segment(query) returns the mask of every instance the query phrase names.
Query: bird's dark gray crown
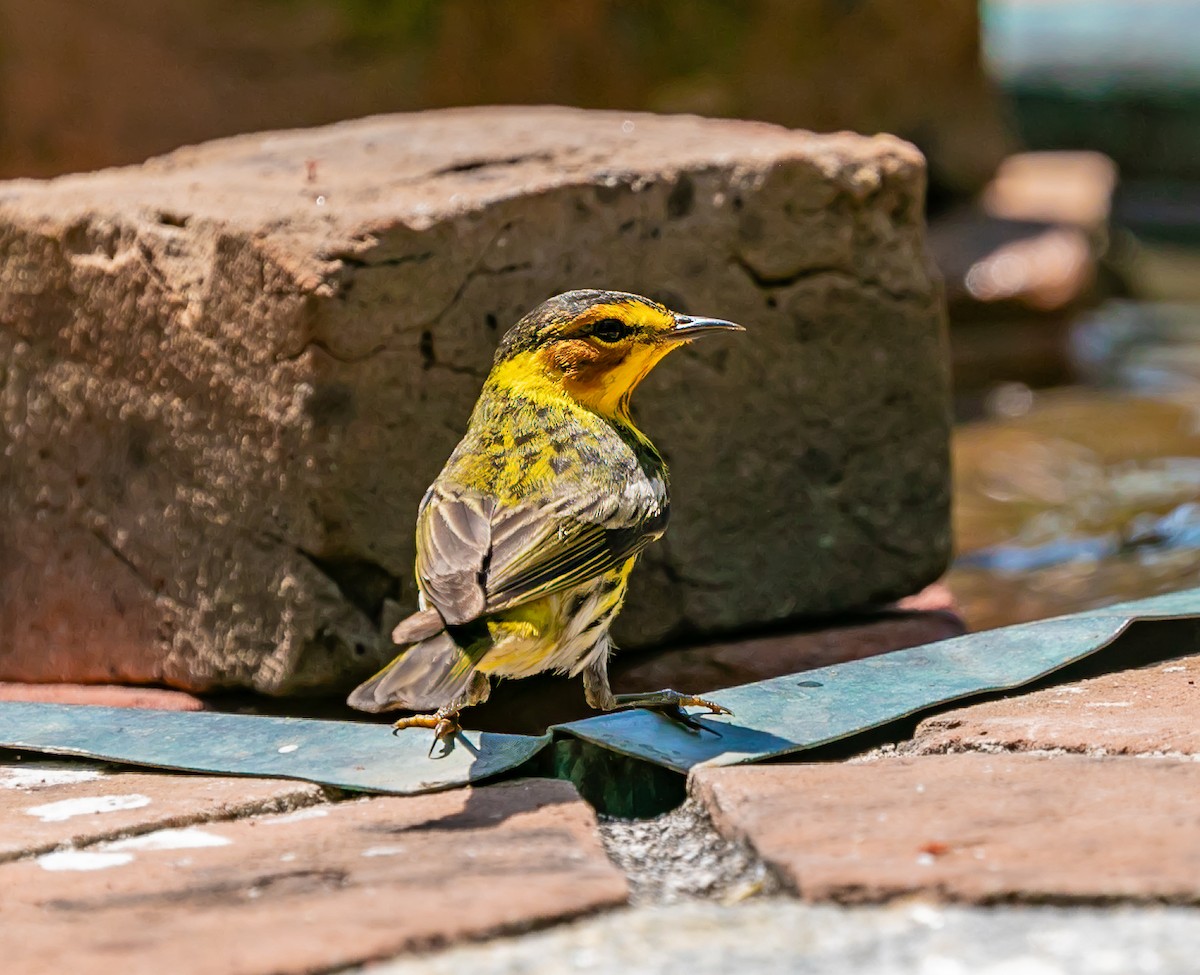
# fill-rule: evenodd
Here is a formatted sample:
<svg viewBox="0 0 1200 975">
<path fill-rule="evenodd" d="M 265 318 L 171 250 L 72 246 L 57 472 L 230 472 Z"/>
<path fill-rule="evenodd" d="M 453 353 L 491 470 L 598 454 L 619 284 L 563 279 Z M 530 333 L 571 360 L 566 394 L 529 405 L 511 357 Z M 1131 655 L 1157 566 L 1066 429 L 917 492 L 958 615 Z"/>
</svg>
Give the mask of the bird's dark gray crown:
<svg viewBox="0 0 1200 975">
<path fill-rule="evenodd" d="M 548 337 L 566 323 L 597 304 L 640 304 L 661 308 L 658 303 L 638 295 L 614 291 L 585 289 L 563 293 L 551 298 L 539 305 L 524 316 L 503 336 L 495 353 L 494 362 L 498 364 L 516 355 L 542 345 Z"/>
</svg>

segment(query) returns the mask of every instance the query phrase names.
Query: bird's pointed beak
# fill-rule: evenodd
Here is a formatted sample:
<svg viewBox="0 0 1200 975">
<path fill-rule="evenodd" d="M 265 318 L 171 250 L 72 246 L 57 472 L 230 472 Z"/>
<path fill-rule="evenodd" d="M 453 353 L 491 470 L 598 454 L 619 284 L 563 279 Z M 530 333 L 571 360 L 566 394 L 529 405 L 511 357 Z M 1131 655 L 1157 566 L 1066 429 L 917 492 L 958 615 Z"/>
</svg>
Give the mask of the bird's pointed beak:
<svg viewBox="0 0 1200 975">
<path fill-rule="evenodd" d="M 687 340 L 720 331 L 731 331 L 740 332 L 745 331 L 744 327 L 735 323 L 724 320 L 705 318 L 695 318 L 687 315 L 675 314 L 675 326 L 672 331 L 668 333 L 669 337 L 678 340 Z"/>
</svg>

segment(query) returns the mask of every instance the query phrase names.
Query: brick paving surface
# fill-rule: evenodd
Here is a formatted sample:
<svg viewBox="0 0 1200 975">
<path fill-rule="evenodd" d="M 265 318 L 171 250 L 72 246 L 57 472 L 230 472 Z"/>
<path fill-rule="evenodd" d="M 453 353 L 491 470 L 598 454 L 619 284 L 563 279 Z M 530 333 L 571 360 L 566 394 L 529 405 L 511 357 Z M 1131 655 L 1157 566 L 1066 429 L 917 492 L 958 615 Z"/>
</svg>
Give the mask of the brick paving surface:
<svg viewBox="0 0 1200 975">
<path fill-rule="evenodd" d="M 1075 752 L 1121 754 L 1200 754 L 1200 657 L 1193 656 L 1142 669 L 1130 670 L 943 713 L 922 721 L 914 738 L 914 750 L 928 752 L 971 750 L 1015 750 L 1060 749 Z"/>
<path fill-rule="evenodd" d="M 1082 904 L 1113 904 L 1114 943 L 1136 960 L 1148 930 L 1187 930 L 1200 899 L 1200 741 L 1196 733 L 1198 656 L 957 709 L 922 721 L 912 739 L 847 762 L 696 770 L 688 817 L 606 828 L 607 857 L 594 813 L 565 781 L 527 779 L 412 798 L 346 797 L 303 783 L 119 770 L 85 762 L 0 758 L 0 929 L 6 975 L 101 971 L 251 975 L 334 970 L 507 934 L 522 943 L 529 929 L 627 905 L 631 888 L 705 893 L 702 878 L 723 864 L 756 881 L 712 888 L 747 893 L 784 889 L 763 918 L 785 918 L 788 896 L 812 902 L 873 902 L 914 896 L 929 901 L 1077 904 L 1062 918 L 1084 918 Z M 643 959 L 660 937 L 645 905 L 592 928 L 628 940 L 594 957 Z M 723 914 L 721 958 L 750 957 L 758 943 L 756 913 Z M 1001 913 L 963 914 L 963 945 L 977 936 L 1003 941 Z M 512 959 L 548 972 L 565 969 L 563 957 L 542 957 L 536 938 Z M 854 951 L 885 950 L 895 914 L 878 914 L 882 926 Z M 1030 913 L 1013 922 L 1037 941 L 1040 922 Z M 1168 921 L 1150 915 L 1162 901 L 1183 906 Z M 972 949 L 959 946 L 947 958 L 967 959 Z M 846 931 L 861 922 L 846 914 Z"/>
<path fill-rule="evenodd" d="M 811 900 L 876 901 L 912 893 L 966 901 L 1104 901 L 1132 899 L 1189 903 L 1200 901 L 1200 762 L 1163 759 L 963 754 L 889 758 L 870 762 L 698 769 L 692 785 L 724 835 L 746 839 L 801 897 Z"/>
<path fill-rule="evenodd" d="M 92 764 L 60 762 L 24 762 L 0 765 L 0 861 L 51 850 L 64 844 L 81 845 L 118 835 L 303 806 L 322 800 L 322 790 L 313 784 L 278 780 L 223 778 L 196 775 L 126 772 L 113 773 Z"/>
<path fill-rule="evenodd" d="M 0 889 L 4 890 L 5 971 L 27 975 L 65 971 L 221 975 L 320 971 L 457 940 L 523 929 L 625 903 L 626 879 L 608 860 L 595 833 L 595 816 L 567 783 L 545 780 L 522 781 L 411 798 L 364 798 L 285 813 L 156 832 L 78 850 L 65 850 L 0 866 Z"/>
</svg>

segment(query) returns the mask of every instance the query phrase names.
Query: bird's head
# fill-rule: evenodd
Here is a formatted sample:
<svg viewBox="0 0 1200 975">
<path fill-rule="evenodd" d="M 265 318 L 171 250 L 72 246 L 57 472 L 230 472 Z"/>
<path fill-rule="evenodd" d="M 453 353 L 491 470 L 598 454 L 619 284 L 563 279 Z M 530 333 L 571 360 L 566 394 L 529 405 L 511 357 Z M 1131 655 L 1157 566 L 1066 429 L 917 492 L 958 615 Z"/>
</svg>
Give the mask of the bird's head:
<svg viewBox="0 0 1200 975">
<path fill-rule="evenodd" d="M 578 402 L 606 416 L 627 415 L 630 395 L 639 383 L 666 354 L 697 337 L 723 331 L 745 331 L 741 326 L 724 320 L 699 318 L 676 313 L 649 298 L 618 292 L 583 290 L 556 295 L 530 312 L 505 334 L 496 353 L 493 377 L 502 377 L 509 383 L 533 381 L 554 383 Z"/>
</svg>

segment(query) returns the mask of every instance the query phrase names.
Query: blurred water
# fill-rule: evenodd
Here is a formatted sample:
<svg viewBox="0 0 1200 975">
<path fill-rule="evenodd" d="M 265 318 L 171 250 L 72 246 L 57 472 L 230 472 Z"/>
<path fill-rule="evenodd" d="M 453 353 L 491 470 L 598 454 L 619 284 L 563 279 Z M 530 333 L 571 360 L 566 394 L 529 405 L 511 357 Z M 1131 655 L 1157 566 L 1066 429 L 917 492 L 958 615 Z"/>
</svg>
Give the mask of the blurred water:
<svg viewBox="0 0 1200 975">
<path fill-rule="evenodd" d="M 993 399 L 993 418 L 959 427 L 955 439 L 955 529 L 959 555 L 947 579 L 971 627 L 979 629 L 1051 616 L 1200 584 L 1200 305 L 1114 302 L 1076 325 L 1072 345 L 1076 369 L 1084 382 L 1080 386 L 1043 392 L 1003 389 Z"/>
</svg>

